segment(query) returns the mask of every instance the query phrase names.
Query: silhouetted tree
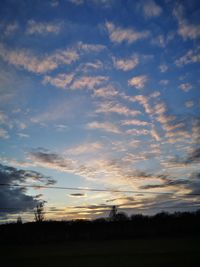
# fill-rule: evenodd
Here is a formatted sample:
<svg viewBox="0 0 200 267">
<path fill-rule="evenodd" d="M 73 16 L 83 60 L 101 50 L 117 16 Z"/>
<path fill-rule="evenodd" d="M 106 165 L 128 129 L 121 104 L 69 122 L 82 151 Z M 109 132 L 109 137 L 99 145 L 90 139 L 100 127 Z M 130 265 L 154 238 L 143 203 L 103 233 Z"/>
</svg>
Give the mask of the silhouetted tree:
<svg viewBox="0 0 200 267">
<path fill-rule="evenodd" d="M 109 214 L 109 219 L 112 221 L 114 221 L 116 217 L 117 213 L 117 207 L 116 206 L 112 206 L 112 208 Z"/>
<path fill-rule="evenodd" d="M 40 222 L 44 221 L 44 217 L 45 219 L 44 214 L 44 202 L 39 203 L 36 207 L 36 208 L 34 212 L 35 216 L 35 220 L 36 222 Z"/>
<path fill-rule="evenodd" d="M 129 218 L 127 214 L 123 212 L 120 212 L 116 214 L 114 219 L 117 221 L 125 221 L 129 220 Z"/>
<path fill-rule="evenodd" d="M 17 224 L 22 224 L 22 220 L 21 216 L 18 216 L 17 219 Z"/>
</svg>

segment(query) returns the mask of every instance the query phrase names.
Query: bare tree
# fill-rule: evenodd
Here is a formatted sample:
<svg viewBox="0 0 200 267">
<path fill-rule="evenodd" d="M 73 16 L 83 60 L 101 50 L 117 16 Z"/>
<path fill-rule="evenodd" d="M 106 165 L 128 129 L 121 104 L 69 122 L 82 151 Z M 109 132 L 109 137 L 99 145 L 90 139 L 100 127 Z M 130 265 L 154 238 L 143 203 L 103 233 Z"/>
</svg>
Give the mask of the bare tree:
<svg viewBox="0 0 200 267">
<path fill-rule="evenodd" d="M 44 202 L 39 203 L 36 207 L 35 212 L 34 210 L 35 220 L 36 222 L 40 222 L 44 221 L 45 216 L 44 215 Z"/>
</svg>

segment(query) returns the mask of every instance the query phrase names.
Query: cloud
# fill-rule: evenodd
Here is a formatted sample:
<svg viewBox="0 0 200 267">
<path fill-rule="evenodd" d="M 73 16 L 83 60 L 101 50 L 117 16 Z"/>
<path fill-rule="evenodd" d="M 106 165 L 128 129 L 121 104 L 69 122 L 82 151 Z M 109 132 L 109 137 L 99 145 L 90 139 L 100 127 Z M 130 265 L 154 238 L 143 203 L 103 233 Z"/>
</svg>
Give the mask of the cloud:
<svg viewBox="0 0 200 267">
<path fill-rule="evenodd" d="M 8 118 L 6 114 L 4 112 L 0 111 L 0 124 L 7 124 Z"/>
<path fill-rule="evenodd" d="M 149 98 L 156 98 L 160 96 L 162 94 L 158 91 L 156 91 L 152 92 L 149 96 Z"/>
<path fill-rule="evenodd" d="M 180 85 L 179 84 L 179 88 L 184 91 L 187 92 L 191 90 L 192 89 L 192 85 L 189 83 L 184 83 Z"/>
<path fill-rule="evenodd" d="M 31 34 L 29 35 L 35 34 L 39 34 L 44 35 L 52 33 L 54 34 L 58 34 L 60 32 L 62 23 L 45 22 L 37 22 L 34 20 L 29 20 L 27 24 L 27 28 L 26 30 L 27 34 Z"/>
<path fill-rule="evenodd" d="M 87 53 L 92 52 L 100 52 L 105 49 L 106 49 L 106 46 L 101 44 L 91 44 L 80 42 L 78 42 L 77 47 L 80 51 L 87 52 Z"/>
<path fill-rule="evenodd" d="M 164 86 L 169 84 L 169 80 L 164 79 L 166 80 L 162 80 L 159 82 L 161 85 L 165 85 Z"/>
<path fill-rule="evenodd" d="M 95 121 L 87 124 L 88 129 L 96 130 L 97 129 L 102 130 L 108 132 L 115 133 L 119 134 L 121 132 L 118 127 L 114 124 L 107 122 L 97 122 Z"/>
<path fill-rule="evenodd" d="M 158 46 L 163 48 L 167 46 L 166 45 L 168 41 L 164 36 L 165 35 L 159 35 L 155 37 L 152 39 L 152 44 L 154 44 Z"/>
<path fill-rule="evenodd" d="M 200 189 L 200 173 L 198 172 L 193 172 L 195 173 L 191 173 L 189 177 L 186 179 L 173 179 L 169 177 L 163 177 L 163 180 L 162 178 L 161 183 L 153 184 L 149 184 L 141 186 L 140 189 L 144 190 L 160 188 L 164 188 L 166 189 L 170 188 L 176 190 L 176 192 L 178 191 L 185 190 L 183 191 L 187 190 L 187 193 L 185 194 L 199 194 L 200 192 L 199 187 Z M 193 203 L 193 200 L 192 201 Z"/>
<path fill-rule="evenodd" d="M 129 57 L 131 58 L 121 59 L 115 59 L 117 58 L 113 57 L 113 63 L 115 68 L 120 70 L 127 71 L 134 69 L 139 63 L 139 59 L 138 56 L 134 55 L 136 56 Z"/>
<path fill-rule="evenodd" d="M 59 5 L 59 1 L 57 0 L 52 0 L 50 4 L 52 7 L 57 7 Z"/>
<path fill-rule="evenodd" d="M 199 50 L 200 52 L 200 46 L 198 46 L 198 47 L 194 49 L 190 49 L 187 53 L 175 61 L 175 64 L 179 67 L 181 67 L 188 64 L 194 63 L 198 63 L 200 60 L 200 55 Z"/>
<path fill-rule="evenodd" d="M 76 5 L 82 5 L 84 2 L 84 0 L 67 0 L 70 2 Z"/>
<path fill-rule="evenodd" d="M 103 146 L 102 145 L 100 142 L 90 142 L 92 143 L 88 143 L 84 144 L 74 147 L 71 148 L 66 150 L 67 155 L 68 153 L 74 155 L 79 155 L 89 153 L 93 153 L 98 151 L 102 149 Z"/>
<path fill-rule="evenodd" d="M 167 120 L 171 121 L 170 120 L 173 118 L 165 116 L 164 118 L 163 112 L 164 114 L 166 111 L 166 106 L 164 102 L 158 102 L 155 106 L 154 108 L 155 112 L 155 114 L 159 115 L 159 119 L 163 114 L 163 120 L 169 121 Z"/>
<path fill-rule="evenodd" d="M 56 69 L 59 65 L 66 64 L 70 64 L 77 60 L 79 57 L 78 53 L 74 50 L 72 49 L 58 50 L 54 53 L 50 55 L 41 56 L 39 57 L 34 55 L 28 50 L 23 49 L 19 50 L 11 50 L 7 49 L 4 45 L 0 44 L 0 57 L 5 61 L 17 67 L 21 67 L 31 72 L 37 73 L 39 74 L 51 71 Z"/>
<path fill-rule="evenodd" d="M 62 172 L 66 172 L 73 173 L 82 177 L 90 181 L 95 181 L 96 183 L 105 184 L 109 185 L 116 186 L 122 185 L 127 186 L 127 182 L 131 183 L 132 180 L 136 181 L 140 176 L 140 179 L 147 179 L 147 175 L 145 175 L 145 172 L 141 172 L 135 171 L 131 169 L 121 160 L 101 158 L 97 157 L 92 157 L 89 161 L 88 158 L 84 161 L 77 161 L 69 159 L 69 157 L 65 157 L 56 153 L 53 153 L 39 149 L 35 151 L 30 153 L 28 159 L 33 161 L 34 166 L 38 166 L 46 168 L 54 169 Z M 113 131 L 113 127 L 111 130 L 106 127 L 109 125 L 103 124 L 93 124 L 90 128 L 97 129 L 101 129 L 111 131 Z"/>
<path fill-rule="evenodd" d="M 114 2 L 114 0 L 91 0 L 89 1 L 87 0 L 89 4 L 90 3 L 92 2 L 92 3 L 97 5 L 101 7 L 101 6 L 107 8 L 113 7 L 112 6 L 112 5 Z"/>
<path fill-rule="evenodd" d="M 143 95 L 137 95 L 135 96 L 130 98 L 130 101 L 135 102 L 137 102 L 144 107 L 146 113 L 151 115 L 153 113 L 153 109 L 151 107 L 149 103 L 149 98 L 147 96 Z"/>
<path fill-rule="evenodd" d="M 193 121 L 192 130 L 192 137 L 195 143 L 198 145 L 200 144 L 200 120 L 198 119 L 197 119 Z"/>
<path fill-rule="evenodd" d="M 27 191 L 25 187 L 21 188 L 22 187 L 0 186 L 0 200 L 1 212 L 0 216 L 12 213 L 17 213 L 25 211 L 32 209 L 37 205 L 39 200 L 36 197 L 28 195 L 26 192 Z M 38 172 L 25 170 L 20 169 L 20 170 L 16 169 L 16 168 L 0 164 L 0 184 L 10 184 L 8 185 L 16 184 L 21 185 L 19 184 L 24 184 L 32 182 L 34 185 L 34 182 L 39 182 L 46 185 L 54 183 L 55 181 L 49 177 L 47 177 Z"/>
<path fill-rule="evenodd" d="M 156 125 L 153 125 L 151 130 L 151 134 L 153 138 L 157 141 L 160 141 L 161 139 L 161 137 L 157 130 L 158 129 L 154 126 Z"/>
<path fill-rule="evenodd" d="M 78 198 L 82 197 L 86 197 L 87 195 L 83 193 L 75 193 L 68 195 L 71 197 L 77 197 Z"/>
<path fill-rule="evenodd" d="M 151 123 L 145 121 L 134 119 L 130 119 L 132 120 L 124 120 L 122 121 L 122 125 L 128 125 L 143 126 L 147 126 Z"/>
<path fill-rule="evenodd" d="M 70 88 L 74 90 L 77 89 L 85 89 L 94 90 L 96 86 L 97 87 L 104 83 L 104 82 L 108 80 L 108 77 L 104 76 L 82 76 L 80 77 L 75 79 L 71 85 Z"/>
<path fill-rule="evenodd" d="M 186 107 L 189 108 L 190 108 L 194 106 L 194 102 L 192 101 L 186 101 L 185 104 Z"/>
<path fill-rule="evenodd" d="M 143 129 L 130 129 L 125 132 L 128 133 L 126 134 L 139 136 L 144 135 L 149 135 L 150 131 L 149 133 L 149 130 Z"/>
<path fill-rule="evenodd" d="M 35 166 L 39 166 L 47 168 L 54 169 L 64 172 L 70 172 L 85 178 L 89 181 L 108 185 L 112 185 L 111 189 L 119 189 L 119 185 L 130 188 L 131 186 L 136 190 L 140 188 L 140 186 L 150 183 L 151 185 L 156 184 L 162 184 L 166 181 L 172 179 L 166 174 L 153 174 L 143 171 L 139 171 L 133 168 L 132 165 L 134 162 L 146 160 L 157 155 L 158 151 L 154 152 L 136 154 L 134 153 L 130 154 L 126 154 L 125 157 L 120 157 L 120 159 L 113 159 L 99 158 L 95 157 L 88 161 L 88 159 L 84 162 L 75 161 L 71 164 L 72 168 L 68 168 L 65 161 L 67 158 L 63 156 L 56 153 L 52 153 L 50 152 L 39 149 L 35 151 L 32 161 Z M 139 132 L 135 132 L 134 135 L 147 134 Z M 178 187 L 175 187 L 176 191 L 182 190 Z M 172 184 L 175 186 L 175 183 Z"/>
<path fill-rule="evenodd" d="M 185 164 L 196 163 L 200 163 L 200 147 L 196 147 L 192 149 L 189 153 L 185 160 L 183 161 Z"/>
<path fill-rule="evenodd" d="M 88 62 L 80 65 L 78 68 L 79 71 L 87 72 L 95 70 L 103 69 L 103 63 L 99 60 L 97 60 L 93 62 Z"/>
<path fill-rule="evenodd" d="M 69 74 L 61 73 L 59 74 L 55 77 L 54 78 L 50 76 L 45 76 L 43 80 L 44 85 L 45 84 L 49 83 L 54 86 L 62 89 L 67 89 L 69 84 L 72 82 L 74 76 L 73 74 Z"/>
<path fill-rule="evenodd" d="M 130 44 L 139 40 L 147 38 L 150 34 L 150 32 L 148 31 L 143 31 L 139 32 L 133 29 L 127 28 L 116 27 L 113 23 L 109 22 L 108 21 L 105 25 L 106 28 L 108 32 L 110 40 L 115 43 L 119 43 L 126 42 Z"/>
<path fill-rule="evenodd" d="M 4 27 L 4 34 L 5 36 L 9 36 L 13 34 L 15 32 L 16 32 L 19 27 L 18 23 L 17 22 L 13 22 L 8 24 Z"/>
<path fill-rule="evenodd" d="M 108 86 L 101 87 L 97 89 L 94 90 L 93 96 L 97 97 L 108 98 L 115 96 L 117 96 L 119 93 L 119 91 L 115 89 L 112 85 L 106 85 Z"/>
<path fill-rule="evenodd" d="M 170 159 L 168 164 L 176 167 L 183 167 L 188 165 L 199 164 L 200 162 L 200 148 L 198 144 L 197 147 L 191 148 L 186 155 L 182 156 L 176 156 Z"/>
<path fill-rule="evenodd" d="M 28 138 L 31 137 L 27 134 L 22 133 L 18 133 L 17 135 L 22 138 Z"/>
<path fill-rule="evenodd" d="M 108 101 L 106 102 L 101 102 L 99 106 L 96 111 L 98 113 L 115 113 L 120 115 L 131 116 L 135 116 L 140 114 L 141 112 L 138 110 L 129 109 L 129 108 L 113 101 Z"/>
<path fill-rule="evenodd" d="M 139 75 L 141 76 L 136 76 L 132 78 L 129 80 L 128 81 L 128 85 L 131 86 L 136 87 L 134 88 L 140 89 L 144 88 L 145 84 L 147 83 L 148 79 L 147 75 Z"/>
<path fill-rule="evenodd" d="M 2 128 L 0 128 L 0 138 L 7 139 L 9 138 L 9 134 L 8 134 L 7 130 L 6 130 Z"/>
<path fill-rule="evenodd" d="M 166 64 L 163 64 L 159 65 L 159 68 L 162 73 L 166 72 L 168 70 L 168 66 Z"/>
<path fill-rule="evenodd" d="M 173 11 L 173 14 L 176 18 L 178 22 L 179 27 L 178 32 L 179 35 L 183 37 L 184 40 L 191 39 L 193 40 L 198 38 L 199 36 L 200 38 L 200 25 L 198 24 L 192 24 L 188 22 L 184 16 L 184 10 L 183 6 L 179 4 L 179 5 L 177 4 Z"/>
<path fill-rule="evenodd" d="M 147 0 L 143 2 L 143 11 L 146 18 L 150 18 L 160 16 L 162 12 L 162 8 L 158 5 L 156 4 L 154 0 Z"/>
<path fill-rule="evenodd" d="M 114 2 L 114 0 L 67 0 L 70 2 L 78 6 L 81 5 L 88 3 L 86 4 L 90 5 L 97 5 L 99 7 L 110 8 Z"/>
<path fill-rule="evenodd" d="M 40 149 L 41 150 L 37 150 L 31 151 L 28 155 L 28 160 L 31 160 L 34 164 L 45 168 L 49 168 L 64 172 L 72 172 L 74 169 L 74 161 L 65 157 L 65 158 L 55 153 L 50 153 L 49 151 L 45 151 Z"/>
</svg>

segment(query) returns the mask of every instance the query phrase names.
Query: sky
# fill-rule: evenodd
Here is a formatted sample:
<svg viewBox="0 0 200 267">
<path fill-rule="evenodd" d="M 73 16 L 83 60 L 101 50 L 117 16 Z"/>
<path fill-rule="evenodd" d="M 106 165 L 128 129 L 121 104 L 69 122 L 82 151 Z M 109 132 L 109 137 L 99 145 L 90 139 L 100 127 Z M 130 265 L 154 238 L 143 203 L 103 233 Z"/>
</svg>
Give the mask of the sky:
<svg viewBox="0 0 200 267">
<path fill-rule="evenodd" d="M 169 212 L 195 210 L 200 207 L 200 109 L 200 41 L 200 4 L 198 0 L 177 1 L 167 0 L 141 0 L 137 1 L 125 0 L 20 0 L 2 0 L 0 4 L 0 156 L 0 221 L 13 221 L 20 215 L 25 221 L 34 219 L 33 210 L 39 202 L 45 201 L 46 219 L 91 219 L 108 216 L 111 205 L 116 205 L 118 209 L 130 215 L 135 213 L 152 214 L 165 210 Z M 87 189 L 107 190 L 105 191 L 91 191 Z M 62 187 L 75 188 L 69 191 Z M 35 185 L 47 187 L 39 188 Z"/>
</svg>

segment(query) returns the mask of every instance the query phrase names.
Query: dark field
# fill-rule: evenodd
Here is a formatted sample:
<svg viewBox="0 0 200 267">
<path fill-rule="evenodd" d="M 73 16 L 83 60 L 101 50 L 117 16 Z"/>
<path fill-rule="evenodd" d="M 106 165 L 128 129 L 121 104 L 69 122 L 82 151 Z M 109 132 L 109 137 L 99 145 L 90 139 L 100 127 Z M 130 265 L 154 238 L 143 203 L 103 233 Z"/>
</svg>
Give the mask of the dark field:
<svg viewBox="0 0 200 267">
<path fill-rule="evenodd" d="M 133 267 L 142 266 L 200 266 L 200 238 L 191 237 L 183 238 L 163 238 L 145 239 L 123 240 L 119 240 L 92 242 L 78 241 L 55 244 L 25 245 L 0 245 L 1 262 L 5 262 L 2 266 L 54 266 L 81 266 L 94 267 L 103 266 L 107 267 L 116 266 L 135 266 Z"/>
</svg>

